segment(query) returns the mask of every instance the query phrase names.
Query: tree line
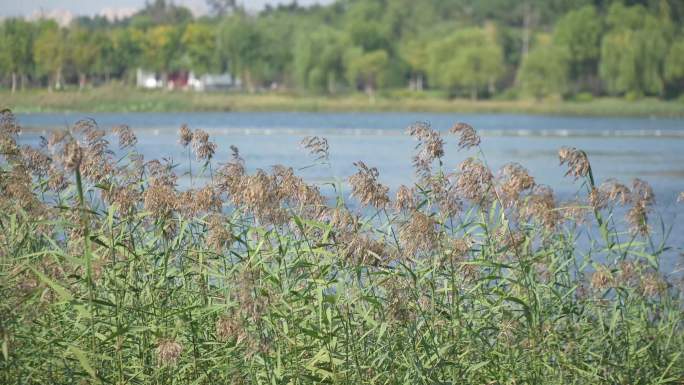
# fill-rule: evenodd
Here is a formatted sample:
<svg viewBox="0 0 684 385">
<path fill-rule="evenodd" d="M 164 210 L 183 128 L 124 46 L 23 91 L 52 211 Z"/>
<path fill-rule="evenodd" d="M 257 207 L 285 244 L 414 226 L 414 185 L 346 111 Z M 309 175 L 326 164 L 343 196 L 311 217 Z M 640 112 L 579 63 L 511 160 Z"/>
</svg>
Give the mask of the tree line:
<svg viewBox="0 0 684 385">
<path fill-rule="evenodd" d="M 114 81 L 131 83 L 138 67 L 157 72 L 163 79 L 174 71 L 192 71 L 197 74 L 229 72 L 239 77 L 247 91 L 276 88 L 326 94 L 362 91 L 373 94 L 380 90 L 409 89 L 416 92 L 436 92 L 453 97 L 488 98 L 495 97 L 581 97 L 591 95 L 676 97 L 684 93 L 684 3 L 679 0 L 421 0 L 339 0 L 331 4 L 303 7 L 293 4 L 267 8 L 256 14 L 247 12 L 232 0 L 208 0 L 212 13 L 195 19 L 189 9 L 161 0 L 157 0 L 130 17 L 112 22 L 102 17 L 78 17 L 65 28 L 50 20 L 27 21 L 20 18 L 5 19 L 0 26 L 0 77 L 3 86 L 14 91 L 28 86 L 58 89 L 72 83 L 82 87 Z"/>
</svg>

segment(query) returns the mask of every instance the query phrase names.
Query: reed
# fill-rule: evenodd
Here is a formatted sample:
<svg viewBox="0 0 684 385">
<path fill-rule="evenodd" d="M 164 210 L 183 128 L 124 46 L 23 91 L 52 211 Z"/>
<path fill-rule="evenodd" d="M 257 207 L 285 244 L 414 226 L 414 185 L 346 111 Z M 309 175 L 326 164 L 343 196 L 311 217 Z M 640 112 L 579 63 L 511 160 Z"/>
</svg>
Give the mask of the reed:
<svg viewBox="0 0 684 385">
<path fill-rule="evenodd" d="M 655 231 L 654 192 L 644 181 L 635 180 L 630 187 L 615 180 L 595 181 L 588 153 L 570 147 L 559 150 L 559 161 L 581 190 L 573 202 L 558 202 L 551 187 L 539 185 L 523 166 L 511 163 L 500 170 L 489 169 L 475 128 L 463 123 L 456 124 L 446 139 L 424 122 L 410 126 L 407 133 L 416 138 L 415 184 L 401 187 L 392 199 L 377 169 L 358 161 L 357 172 L 347 180 L 355 205 L 344 199 L 331 200 L 285 165 L 249 173 L 237 147 L 226 164 L 213 164 L 218 148 L 207 133 L 182 126 L 179 139 L 199 164 L 190 189 L 180 190 L 174 164 L 166 160 L 146 160 L 136 151 L 134 131 L 124 126 L 107 133 L 87 119 L 33 147 L 18 147 L 16 138 L 21 126 L 7 109 L 0 118 L 0 384 L 63 384 L 86 383 L 137 384 L 424 384 L 447 383 L 490 384 L 676 384 L 684 379 L 684 317 L 680 277 L 662 272 L 659 261 L 670 245 Z M 301 142 L 316 168 L 329 166 L 328 141 L 314 137 Z M 442 159 L 449 148 L 473 155 L 460 165 L 445 166 Z M 345 186 L 336 185 L 336 194 L 344 196 Z"/>
</svg>

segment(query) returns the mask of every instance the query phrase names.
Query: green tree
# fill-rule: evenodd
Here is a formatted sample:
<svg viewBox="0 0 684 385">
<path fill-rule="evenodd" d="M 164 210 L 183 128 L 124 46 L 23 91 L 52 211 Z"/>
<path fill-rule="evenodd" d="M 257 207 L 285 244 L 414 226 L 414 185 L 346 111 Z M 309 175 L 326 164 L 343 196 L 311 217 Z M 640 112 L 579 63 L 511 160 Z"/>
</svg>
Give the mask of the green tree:
<svg viewBox="0 0 684 385">
<path fill-rule="evenodd" d="M 402 42 L 399 48 L 399 54 L 402 60 L 404 60 L 409 65 L 411 73 L 410 88 L 419 91 L 423 90 L 425 83 L 424 79 L 426 74 L 429 70 L 430 63 L 428 53 L 428 42 L 424 39 L 415 39 Z"/>
<path fill-rule="evenodd" d="M 681 92 L 684 88 L 684 39 L 680 36 L 678 40 L 673 43 L 669 49 L 665 62 L 664 71 L 664 75 L 665 79 L 672 88 Z"/>
<path fill-rule="evenodd" d="M 383 86 L 386 80 L 385 71 L 388 67 L 389 57 L 388 53 L 383 50 L 378 50 L 367 52 L 362 52 L 359 48 L 352 50 L 347 54 L 347 73 L 348 81 L 352 84 L 360 84 L 368 95 L 372 98 L 378 88 Z"/>
<path fill-rule="evenodd" d="M 145 36 L 143 31 L 139 29 L 130 27 L 113 29 L 110 34 L 112 44 L 112 52 L 111 63 L 112 73 L 118 77 L 122 77 L 131 69 L 135 69 L 142 64 L 142 60 Z"/>
<path fill-rule="evenodd" d="M 348 43 L 343 34 L 329 27 L 322 27 L 311 33 L 301 32 L 296 40 L 295 49 L 294 66 L 297 82 L 306 89 L 317 91 L 325 91 L 330 94 L 335 93 L 338 83 L 343 80 L 345 74 L 344 61 L 344 53 L 347 49 Z"/>
<path fill-rule="evenodd" d="M 185 30 L 181 39 L 184 49 L 189 60 L 189 68 L 199 74 L 203 74 L 211 72 L 216 66 L 216 35 L 212 26 L 205 23 L 196 22 L 188 25 Z"/>
<path fill-rule="evenodd" d="M 57 26 L 55 22 L 49 22 L 41 26 L 41 30 L 34 43 L 33 48 L 34 58 L 36 65 L 38 74 L 43 75 L 48 77 L 48 89 L 52 90 L 53 88 L 58 89 L 62 87 L 62 73 L 65 61 L 65 35 L 62 29 Z"/>
<path fill-rule="evenodd" d="M 9 19 L 4 22 L 0 31 L 0 61 L 7 72 L 11 74 L 11 93 L 16 92 L 18 80 L 21 79 L 23 85 L 23 79 L 31 70 L 33 66 L 33 55 L 32 51 L 33 41 L 33 29 L 32 24 L 21 19 Z"/>
<path fill-rule="evenodd" d="M 562 94 L 567 91 L 569 74 L 569 54 L 566 47 L 548 46 L 537 47 L 531 51 L 524 60 L 518 74 L 518 80 L 524 92 L 539 99 L 555 94 Z"/>
<path fill-rule="evenodd" d="M 190 22 L 193 18 L 191 11 L 185 7 L 174 5 L 172 1 L 160 0 L 155 0 L 152 2 L 146 2 L 146 7 L 141 10 L 132 16 L 129 20 L 130 25 L 144 29 L 159 25 L 181 25 Z"/>
<path fill-rule="evenodd" d="M 292 80 L 293 66 L 294 57 L 293 48 L 296 43 L 296 36 L 299 28 L 298 23 L 298 18 L 294 15 L 283 12 L 274 12 L 270 14 L 263 15 L 256 20 L 256 28 L 259 32 L 260 36 L 259 57 L 253 72 L 255 77 L 261 82 L 271 83 L 273 85 L 280 83 L 286 83 Z M 307 28 L 302 30 L 312 31 Z"/>
<path fill-rule="evenodd" d="M 241 14 L 237 14 L 225 20 L 220 28 L 219 34 L 218 47 L 221 58 L 233 74 L 241 77 L 250 92 L 254 92 L 256 88 L 256 83 L 255 70 L 259 65 L 262 58 L 260 50 L 263 37 L 252 21 L 245 15 Z"/>
<path fill-rule="evenodd" d="M 174 65 L 179 58 L 180 51 L 180 40 L 182 33 L 182 26 L 177 27 L 169 25 L 159 25 L 148 30 L 144 37 L 143 54 L 143 64 L 157 72 L 161 73 L 163 83 L 166 84 L 169 72 L 174 69 Z"/>
<path fill-rule="evenodd" d="M 353 45 L 361 47 L 365 51 L 370 51 L 383 49 L 387 50 L 391 47 L 390 40 L 390 30 L 388 25 L 382 22 L 384 6 L 379 0 L 367 0 L 353 3 L 346 12 L 345 21 L 345 28 L 351 39 Z"/>
<path fill-rule="evenodd" d="M 587 77 L 596 74 L 600 52 L 600 42 L 602 31 L 602 22 L 594 6 L 589 5 L 568 13 L 559 20 L 554 29 L 553 40 L 553 45 L 564 47 L 568 55 L 570 70 L 570 75 L 573 80 L 580 81 L 582 77 Z"/>
<path fill-rule="evenodd" d="M 614 3 L 610 8 L 606 19 L 611 31 L 603 37 L 601 49 L 600 76 L 604 81 L 609 92 L 613 94 L 619 94 L 628 92 L 654 94 L 661 94 L 664 87 L 662 69 L 667 51 L 666 31 L 662 27 L 656 17 L 648 13 L 646 9 L 639 5 L 630 7 L 626 7 L 619 3 Z"/>
<path fill-rule="evenodd" d="M 495 31 L 488 30 L 481 28 L 471 28 L 454 32 L 448 36 L 431 44 L 428 49 L 429 61 L 429 78 L 432 83 L 452 91 L 465 91 L 471 98 L 476 99 L 481 91 L 487 88 L 492 89 L 504 72 L 503 57 L 502 49 L 495 39 Z"/>
<path fill-rule="evenodd" d="M 70 30 L 67 39 L 68 56 L 75 69 L 78 74 L 79 82 L 79 89 L 83 89 L 86 84 L 88 74 L 94 72 L 94 68 L 98 58 L 101 54 L 98 42 L 94 37 L 94 33 L 83 28 L 75 27 Z"/>
</svg>

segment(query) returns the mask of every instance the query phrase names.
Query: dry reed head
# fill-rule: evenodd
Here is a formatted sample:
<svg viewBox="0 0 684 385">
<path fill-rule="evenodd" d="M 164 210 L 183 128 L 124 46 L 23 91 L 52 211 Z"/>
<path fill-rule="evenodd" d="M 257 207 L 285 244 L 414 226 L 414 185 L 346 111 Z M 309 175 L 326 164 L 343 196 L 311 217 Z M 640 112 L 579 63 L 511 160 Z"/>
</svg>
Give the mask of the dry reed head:
<svg viewBox="0 0 684 385">
<path fill-rule="evenodd" d="M 427 123 L 421 122 L 417 122 L 408 127 L 407 132 L 412 136 L 417 139 L 419 143 L 416 147 L 418 151 L 413 158 L 413 164 L 417 174 L 423 178 L 427 178 L 431 173 L 431 169 L 433 161 L 444 157 L 444 142 L 439 133 L 435 130 Z"/>
<path fill-rule="evenodd" d="M 655 201 L 655 195 L 651 186 L 646 182 L 638 178 L 634 178 L 632 182 L 632 200 L 635 202 L 642 202 L 643 205 L 648 206 L 652 205 Z"/>
<path fill-rule="evenodd" d="M 306 137 L 300 142 L 301 146 L 309 152 L 309 154 L 313 156 L 317 162 L 329 162 L 329 145 L 327 139 L 322 137 L 314 136 Z"/>
<path fill-rule="evenodd" d="M 176 210 L 184 213 L 190 217 L 196 216 L 204 213 L 221 211 L 220 210 L 222 203 L 217 194 L 216 194 L 211 186 L 206 186 L 199 189 L 193 189 L 182 192 L 178 198 Z"/>
<path fill-rule="evenodd" d="M 604 290 L 613 287 L 615 282 L 612 273 L 608 267 L 604 265 L 599 265 L 596 269 L 591 276 L 590 283 L 593 288 L 597 290 Z"/>
<path fill-rule="evenodd" d="M 183 147 L 187 147 L 193 140 L 193 134 L 192 132 L 186 124 L 184 124 L 180 127 L 179 132 L 179 142 Z"/>
<path fill-rule="evenodd" d="M 29 170 L 35 175 L 41 178 L 47 176 L 48 173 L 51 166 L 51 161 L 50 157 L 45 154 L 41 151 L 33 148 L 29 146 L 24 146 L 21 150 L 21 154 L 23 158 L 24 162 Z"/>
<path fill-rule="evenodd" d="M 550 187 L 543 185 L 536 185 L 532 192 L 521 209 L 523 218 L 533 219 L 544 226 L 546 228 L 550 230 L 554 229 L 558 225 L 560 218 L 559 212 L 556 208 L 556 204 L 553 191 Z"/>
<path fill-rule="evenodd" d="M 83 156 L 83 148 L 79 145 L 77 141 L 71 140 L 64 145 L 62 153 L 60 154 L 62 163 L 65 169 L 69 171 L 74 171 L 80 167 Z"/>
<path fill-rule="evenodd" d="M 638 178 L 633 180 L 632 187 L 632 199 L 633 205 L 626 215 L 626 219 L 630 225 L 630 232 L 635 235 L 640 235 L 644 236 L 648 235 L 650 228 L 648 224 L 648 212 L 650 211 L 650 207 L 655 201 L 655 195 L 650 185 L 646 182 Z"/>
<path fill-rule="evenodd" d="M 642 274 L 639 287 L 640 292 L 646 297 L 653 298 L 667 290 L 667 283 L 660 273 L 656 271 L 652 271 Z"/>
<path fill-rule="evenodd" d="M 220 214 L 214 214 L 209 217 L 207 225 L 208 230 L 207 235 L 207 245 L 216 252 L 220 253 L 226 248 L 230 247 L 234 240 L 234 237 L 230 229 L 226 224 L 230 225 L 230 223 L 226 217 Z"/>
<path fill-rule="evenodd" d="M 219 318 L 215 324 L 215 328 L 216 334 L 218 341 L 223 342 L 232 341 L 230 340 L 235 339 L 237 343 L 240 343 L 246 336 L 244 329 L 238 319 L 234 316 L 223 315 Z"/>
<path fill-rule="evenodd" d="M 388 188 L 378 182 L 379 173 L 376 168 L 369 168 L 362 160 L 354 163 L 359 172 L 349 177 L 349 182 L 352 188 L 352 196 L 356 197 L 365 206 L 370 205 L 382 210 L 389 203 Z"/>
<path fill-rule="evenodd" d="M 7 109 L 0 110 L 0 133 L 9 136 L 15 136 L 21 132 L 21 127 L 17 122 L 14 114 L 11 110 Z"/>
<path fill-rule="evenodd" d="M 618 265 L 618 275 L 617 280 L 619 284 L 623 287 L 629 287 L 634 286 L 635 281 L 637 281 L 641 275 L 638 264 L 632 261 L 621 261 Z"/>
<path fill-rule="evenodd" d="M 436 228 L 437 224 L 433 218 L 419 211 L 414 210 L 407 221 L 401 227 L 399 233 L 399 237 L 404 253 L 410 257 L 414 257 L 419 253 L 428 253 L 434 250 L 437 245 L 439 235 Z"/>
<path fill-rule="evenodd" d="M 649 234 L 650 228 L 647 221 L 648 208 L 645 201 L 638 200 L 630 209 L 626 215 L 626 219 L 630 226 L 630 232 L 634 235 L 640 235 L 645 236 Z"/>
<path fill-rule="evenodd" d="M 332 228 L 340 234 L 355 233 L 360 226 L 360 218 L 356 215 L 352 213 L 344 206 L 340 206 L 326 210 L 327 214 L 328 220 Z"/>
<path fill-rule="evenodd" d="M 15 138 L 8 135 L 0 134 L 0 156 L 3 156 L 8 162 L 12 163 L 17 161 L 20 156 L 20 151 Z"/>
<path fill-rule="evenodd" d="M 127 216 L 132 213 L 134 208 L 136 207 L 141 197 L 140 192 L 132 185 L 127 184 L 122 186 L 112 185 L 109 190 L 105 190 L 103 198 L 110 204 L 116 204 L 118 208 L 118 212 L 122 214 L 122 216 Z"/>
<path fill-rule="evenodd" d="M 1 195 L 0 200 L 4 205 L 9 204 L 13 205 L 15 204 L 28 210 L 37 206 L 38 202 L 33 192 L 32 185 L 32 179 L 26 166 L 21 164 L 17 164 L 8 171 L 0 171 L 0 191 Z"/>
<path fill-rule="evenodd" d="M 587 176 L 590 170 L 590 164 L 586 153 L 573 147 L 562 147 L 558 153 L 560 165 L 567 164 L 568 170 L 565 175 L 571 175 L 576 178 Z"/>
<path fill-rule="evenodd" d="M 343 253 L 344 258 L 348 263 L 358 265 L 365 265 L 378 266 L 384 263 L 391 258 L 391 254 L 386 245 L 382 240 L 375 239 L 372 235 L 361 233 L 346 233 L 337 241 L 343 248 Z"/>
<path fill-rule="evenodd" d="M 155 219 L 168 219 L 178 204 L 174 188 L 167 184 L 153 181 L 143 193 L 143 206 L 145 210 L 151 212 Z"/>
<path fill-rule="evenodd" d="M 522 193 L 531 189 L 535 186 L 535 181 L 533 177 L 529 175 L 527 169 L 516 163 L 509 163 L 502 168 L 500 172 L 500 196 L 503 202 L 504 206 L 509 207 L 516 203 Z"/>
<path fill-rule="evenodd" d="M 209 141 L 209 135 L 205 130 L 198 129 L 193 133 L 192 143 L 193 149 L 198 160 L 210 160 L 214 155 L 217 147 L 215 143 Z"/>
<path fill-rule="evenodd" d="M 452 217 L 460 212 L 462 208 L 462 203 L 457 195 L 457 188 L 452 181 L 453 175 L 447 176 L 439 175 L 430 178 L 427 182 L 428 194 L 432 199 L 435 204 L 438 211 L 443 218 L 448 218 Z"/>
<path fill-rule="evenodd" d="M 458 145 L 459 149 L 468 149 L 474 147 L 479 146 L 481 140 L 476 131 L 472 126 L 466 123 L 459 122 L 452 126 L 449 132 L 456 135 L 459 135 L 459 141 Z"/>
<path fill-rule="evenodd" d="M 157 358 L 160 366 L 165 365 L 175 365 L 180 357 L 183 350 L 182 345 L 173 339 L 162 339 L 157 342 L 157 350 L 156 348 Z"/>
<path fill-rule="evenodd" d="M 607 179 L 598 189 L 593 206 L 598 209 L 605 207 L 609 201 L 621 205 L 625 205 L 632 201 L 632 193 L 628 187 L 614 179 Z"/>
<path fill-rule="evenodd" d="M 280 225 L 286 223 L 288 219 L 285 211 L 281 208 L 276 189 L 273 185 L 273 180 L 267 173 L 262 170 L 257 170 L 256 174 L 245 176 L 243 182 L 242 189 L 242 193 L 231 196 L 233 201 L 236 206 L 243 204 L 247 209 L 253 213 L 256 219 L 265 224 L 268 223 Z"/>
<path fill-rule="evenodd" d="M 47 176 L 48 184 L 47 184 L 49 189 L 54 192 L 60 192 L 64 190 L 68 187 L 68 181 L 63 171 L 59 169 L 53 164 L 49 168 Z"/>
<path fill-rule="evenodd" d="M 119 125 L 114 127 L 113 132 L 118 136 L 119 144 L 119 148 L 122 149 L 130 148 L 134 147 L 137 143 L 137 138 L 133 131 L 129 126 L 125 125 Z"/>
<path fill-rule="evenodd" d="M 149 179 L 149 184 L 165 185 L 171 187 L 176 187 L 177 175 L 173 171 L 173 165 L 165 158 L 162 162 L 156 159 L 145 163 L 145 170 Z"/>
<path fill-rule="evenodd" d="M 601 210 L 607 206 L 608 200 L 606 194 L 602 192 L 600 188 L 592 187 L 590 192 L 587 198 L 587 203 L 596 210 Z"/>
<path fill-rule="evenodd" d="M 231 160 L 220 167 L 217 173 L 216 182 L 219 189 L 226 192 L 232 197 L 238 198 L 241 193 L 242 186 L 245 173 L 245 162 L 240 156 L 238 148 L 234 146 L 230 147 L 232 153 Z"/>
<path fill-rule="evenodd" d="M 474 158 L 468 158 L 459 165 L 459 171 L 456 182 L 456 188 L 461 197 L 474 203 L 478 203 L 485 204 L 491 200 L 490 193 L 492 185 L 493 176 L 490 170 L 480 161 Z"/>
<path fill-rule="evenodd" d="M 397 211 L 402 211 L 412 209 L 415 207 L 414 197 L 412 189 L 411 189 L 404 185 L 401 185 L 398 189 L 396 193 L 395 201 L 394 206 Z"/>
<path fill-rule="evenodd" d="M 474 241 L 470 236 L 466 236 L 462 238 L 457 238 L 449 240 L 447 247 L 448 252 L 447 256 L 451 262 L 458 262 L 462 261 L 466 259 L 474 243 Z"/>
</svg>

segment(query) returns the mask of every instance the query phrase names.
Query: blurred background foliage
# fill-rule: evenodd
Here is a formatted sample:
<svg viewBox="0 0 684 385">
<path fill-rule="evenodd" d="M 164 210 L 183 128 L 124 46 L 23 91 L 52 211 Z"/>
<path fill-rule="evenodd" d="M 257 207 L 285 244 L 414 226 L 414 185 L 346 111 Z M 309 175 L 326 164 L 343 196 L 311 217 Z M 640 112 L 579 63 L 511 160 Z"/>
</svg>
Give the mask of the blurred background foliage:
<svg viewBox="0 0 684 385">
<path fill-rule="evenodd" d="M 532 97 L 539 99 L 551 97 L 573 99 L 607 95 L 634 98 L 649 96 L 670 99 L 679 97 L 684 90 L 684 3 L 678 0 L 528 0 L 515 2 L 500 0 L 338 0 L 331 4 L 305 7 L 293 4 L 267 7 L 257 13 L 247 11 L 234 0 L 208 0 L 210 13 L 196 18 L 187 8 L 162 0 L 156 0 L 128 18 L 112 21 L 100 16 L 80 16 L 64 27 L 51 20 L 28 21 L 18 18 L 5 19 L 0 25 L 0 79 L 3 87 L 13 90 L 29 87 L 89 87 L 113 82 L 133 84 L 137 68 L 155 72 L 164 80 L 172 72 L 191 71 L 196 75 L 228 72 L 240 78 L 246 91 L 281 89 L 314 94 L 335 94 L 362 91 L 372 96 L 379 90 L 407 88 L 414 91 L 435 90 L 451 97 L 488 98 Z"/>
</svg>

